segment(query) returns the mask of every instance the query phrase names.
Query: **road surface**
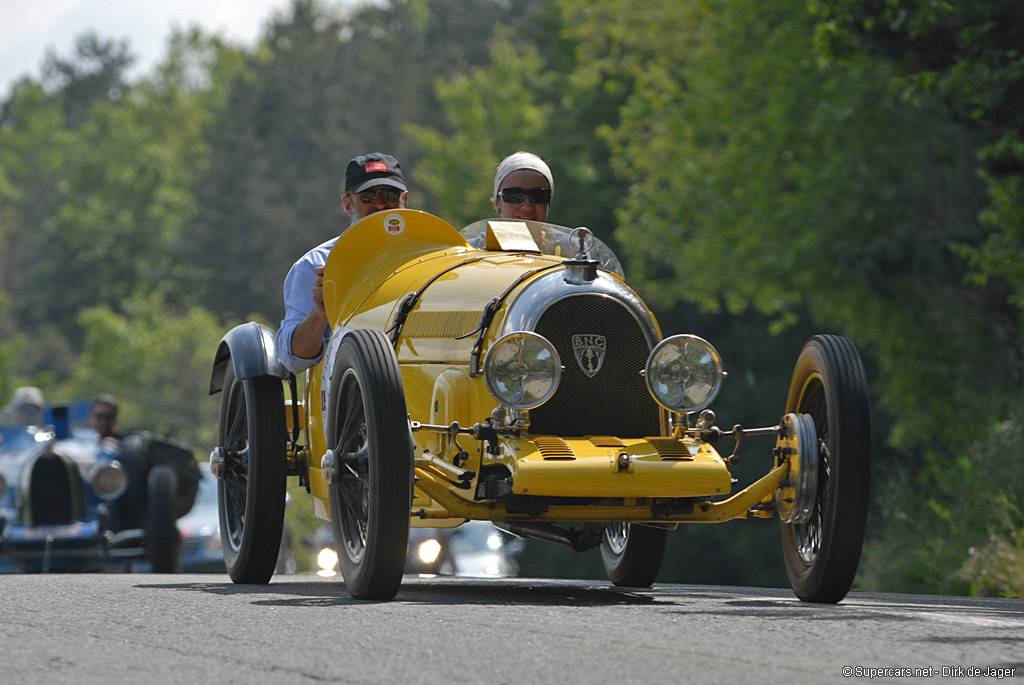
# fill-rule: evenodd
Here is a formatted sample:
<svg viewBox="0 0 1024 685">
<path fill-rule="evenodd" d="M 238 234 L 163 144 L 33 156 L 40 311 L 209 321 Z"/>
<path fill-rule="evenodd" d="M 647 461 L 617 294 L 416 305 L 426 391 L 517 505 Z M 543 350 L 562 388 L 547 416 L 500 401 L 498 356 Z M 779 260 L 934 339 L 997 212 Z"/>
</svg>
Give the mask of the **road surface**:
<svg viewBox="0 0 1024 685">
<path fill-rule="evenodd" d="M 394 602 L 353 601 L 340 582 L 309 576 L 277 576 L 268 586 L 234 586 L 225 575 L 102 575 L 0 575 L 3 596 L 0 617 L 0 683 L 130 683 L 188 685 L 195 683 L 490 683 L 613 684 L 636 683 L 951 683 L 991 681 L 1018 682 L 1024 677 L 1024 600 L 853 593 L 839 605 L 811 605 L 798 602 L 788 590 L 660 584 L 649 590 L 623 590 L 598 581 L 521 579 L 407 578 Z"/>
</svg>

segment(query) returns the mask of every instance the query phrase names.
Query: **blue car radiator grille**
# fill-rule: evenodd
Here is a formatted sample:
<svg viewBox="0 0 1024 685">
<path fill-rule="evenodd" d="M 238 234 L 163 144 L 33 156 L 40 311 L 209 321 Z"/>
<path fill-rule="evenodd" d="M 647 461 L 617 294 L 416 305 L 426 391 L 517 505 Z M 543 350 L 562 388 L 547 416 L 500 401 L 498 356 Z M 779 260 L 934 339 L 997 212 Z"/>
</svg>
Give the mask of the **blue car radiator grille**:
<svg viewBox="0 0 1024 685">
<path fill-rule="evenodd" d="M 550 306 L 539 319 L 534 331 L 549 340 L 557 349 L 564 368 L 558 390 L 547 403 L 530 411 L 530 434 L 567 436 L 604 435 L 635 438 L 660 435 L 660 410 L 649 392 L 642 374 L 650 349 L 641 327 L 630 311 L 615 299 L 594 295 L 579 295 L 563 299 Z"/>
<path fill-rule="evenodd" d="M 76 467 L 53 455 L 44 455 L 35 462 L 31 471 L 31 482 L 29 491 L 30 513 L 30 522 L 35 525 L 47 525 L 68 523 L 85 517 L 85 509 L 83 492 L 84 484 Z"/>
</svg>

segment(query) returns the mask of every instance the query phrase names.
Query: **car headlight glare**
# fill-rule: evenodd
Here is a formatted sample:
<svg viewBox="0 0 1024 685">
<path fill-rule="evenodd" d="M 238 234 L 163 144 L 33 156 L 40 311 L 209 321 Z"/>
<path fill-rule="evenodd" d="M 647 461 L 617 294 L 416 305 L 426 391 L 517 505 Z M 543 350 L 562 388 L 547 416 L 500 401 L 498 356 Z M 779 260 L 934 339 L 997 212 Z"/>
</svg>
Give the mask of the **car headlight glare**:
<svg viewBox="0 0 1024 685">
<path fill-rule="evenodd" d="M 426 564 L 432 564 L 437 560 L 441 552 L 441 545 L 437 539 L 428 539 L 421 543 L 418 548 L 417 553 L 420 560 Z"/>
<path fill-rule="evenodd" d="M 723 377 L 721 359 L 714 347 L 704 339 L 693 335 L 677 335 L 664 340 L 655 347 L 648 359 L 645 376 L 649 390 L 656 401 L 663 407 L 673 412 L 686 413 L 698 411 L 708 406 L 714 399 L 720 388 Z"/>
<path fill-rule="evenodd" d="M 115 461 L 98 468 L 92 475 L 91 484 L 94 492 L 101 498 L 107 500 L 112 500 L 121 496 L 127 488 L 127 475 L 119 462 Z"/>
<path fill-rule="evenodd" d="M 557 351 L 551 343 L 543 337 L 533 332 L 521 331 L 503 336 L 490 347 L 484 359 L 484 378 L 487 389 L 503 405 L 516 409 L 532 409 L 544 403 L 554 394 L 560 380 L 561 362 Z"/>
<path fill-rule="evenodd" d="M 339 558 L 337 552 L 332 548 L 328 547 L 324 547 L 317 553 L 316 561 L 318 568 L 317 575 L 332 575 L 339 562 Z"/>
</svg>

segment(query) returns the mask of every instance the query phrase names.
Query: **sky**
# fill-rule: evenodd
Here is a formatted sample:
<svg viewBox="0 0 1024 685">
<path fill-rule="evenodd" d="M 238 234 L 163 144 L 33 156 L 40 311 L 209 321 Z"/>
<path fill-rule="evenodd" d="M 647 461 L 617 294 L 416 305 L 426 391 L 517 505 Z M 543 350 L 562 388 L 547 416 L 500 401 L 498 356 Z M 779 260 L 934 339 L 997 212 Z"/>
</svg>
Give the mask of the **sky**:
<svg viewBox="0 0 1024 685">
<path fill-rule="evenodd" d="M 232 42 L 252 47 L 260 35 L 262 27 L 276 12 L 285 11 L 290 7 L 290 0 L 0 0 L 0 99 L 6 99 L 14 82 L 27 74 L 37 79 L 48 49 L 67 59 L 73 55 L 75 39 L 92 28 L 104 39 L 128 39 L 130 51 L 138 60 L 128 76 L 133 78 L 149 72 L 164 55 L 167 40 L 175 26 L 185 28 L 197 24 L 210 33 L 217 33 Z"/>
</svg>

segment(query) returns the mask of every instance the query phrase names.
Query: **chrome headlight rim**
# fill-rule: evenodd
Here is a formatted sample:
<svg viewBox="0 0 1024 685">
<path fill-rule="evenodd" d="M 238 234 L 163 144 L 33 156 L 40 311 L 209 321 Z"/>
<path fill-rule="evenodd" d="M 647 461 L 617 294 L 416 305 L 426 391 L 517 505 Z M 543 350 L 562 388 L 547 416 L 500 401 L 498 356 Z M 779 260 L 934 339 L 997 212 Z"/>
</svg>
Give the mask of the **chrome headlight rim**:
<svg viewBox="0 0 1024 685">
<path fill-rule="evenodd" d="M 561 361 L 557 350 L 552 343 L 542 336 L 532 331 L 515 331 L 502 336 L 491 345 L 483 360 L 483 373 L 485 385 L 489 393 L 505 407 L 520 410 L 529 410 L 541 406 L 553 396 L 559 385 L 561 373 Z M 548 355 L 547 361 L 540 364 L 550 367 L 549 386 L 545 392 L 532 395 L 530 400 L 518 399 L 501 388 L 498 384 L 497 377 L 498 355 L 506 351 L 509 346 L 517 346 L 521 354 L 525 344 L 540 345 L 540 349 Z"/>
<path fill-rule="evenodd" d="M 90 484 L 95 494 L 100 498 L 106 501 L 112 501 L 122 496 L 128 488 L 128 477 L 123 467 L 119 461 L 112 461 L 95 469 L 90 478 Z"/>
<path fill-rule="evenodd" d="M 725 375 L 722 367 L 721 356 L 710 342 L 698 336 L 690 334 L 680 334 L 664 339 L 652 350 L 645 367 L 645 378 L 649 392 L 658 404 L 668 411 L 681 414 L 687 414 L 700 411 L 712 404 L 720 390 Z M 679 356 L 679 347 L 695 346 L 697 350 L 704 352 L 704 359 L 696 369 L 707 382 L 709 388 L 699 400 L 689 405 L 675 400 L 674 396 L 686 397 L 686 393 L 679 390 L 693 374 L 694 368 L 686 367 L 686 375 L 681 384 L 666 389 L 659 387 L 659 376 L 657 366 L 665 355 L 671 354 L 674 349 Z"/>
</svg>

